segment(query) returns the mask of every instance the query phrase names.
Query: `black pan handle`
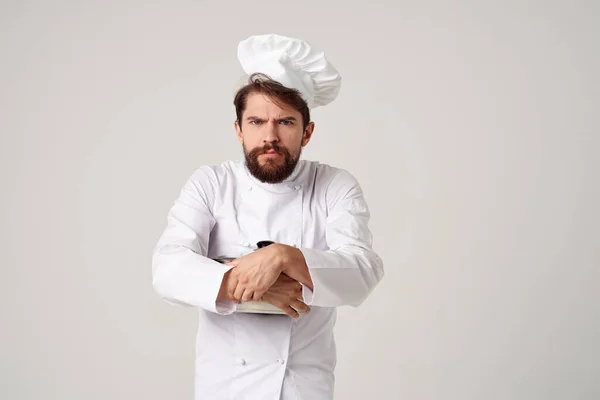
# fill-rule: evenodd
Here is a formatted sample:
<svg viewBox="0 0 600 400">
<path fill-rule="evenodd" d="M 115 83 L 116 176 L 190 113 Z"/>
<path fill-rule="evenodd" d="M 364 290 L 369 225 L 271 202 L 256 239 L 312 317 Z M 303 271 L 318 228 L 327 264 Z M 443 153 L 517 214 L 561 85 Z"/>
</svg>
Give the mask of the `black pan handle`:
<svg viewBox="0 0 600 400">
<path fill-rule="evenodd" d="M 257 241 L 257 246 L 259 249 L 265 247 L 269 246 L 270 245 L 275 243 L 272 241 L 259 241 L 258 243 Z"/>
</svg>

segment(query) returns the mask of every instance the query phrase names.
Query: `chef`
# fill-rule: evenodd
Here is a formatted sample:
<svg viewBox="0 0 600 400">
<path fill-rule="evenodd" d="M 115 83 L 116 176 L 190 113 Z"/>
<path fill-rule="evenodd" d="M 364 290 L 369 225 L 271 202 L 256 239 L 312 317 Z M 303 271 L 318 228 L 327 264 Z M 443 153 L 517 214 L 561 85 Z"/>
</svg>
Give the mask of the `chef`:
<svg viewBox="0 0 600 400">
<path fill-rule="evenodd" d="M 157 293 L 167 302 L 197 308 L 199 313 L 195 368 L 195 398 L 212 400 L 227 399 L 271 400 L 288 399 L 324 400 L 333 398 L 336 346 L 333 332 L 338 306 L 360 306 L 384 276 L 382 260 L 372 249 L 372 236 L 368 226 L 370 214 L 360 185 L 350 172 L 322 163 L 300 159 L 301 151 L 310 141 L 315 125 L 310 119 L 310 110 L 329 103 L 337 97 L 341 81 L 340 75 L 323 54 L 302 40 L 270 34 L 249 37 L 238 44 L 238 59 L 250 79 L 235 95 L 236 120 L 233 126 L 244 151 L 244 160 L 201 166 L 192 173 L 168 213 L 167 225 L 156 246 L 152 262 L 153 284 Z M 261 304 L 272 311 L 246 312 Z M 229 262 L 216 261 L 229 256 Z"/>
</svg>

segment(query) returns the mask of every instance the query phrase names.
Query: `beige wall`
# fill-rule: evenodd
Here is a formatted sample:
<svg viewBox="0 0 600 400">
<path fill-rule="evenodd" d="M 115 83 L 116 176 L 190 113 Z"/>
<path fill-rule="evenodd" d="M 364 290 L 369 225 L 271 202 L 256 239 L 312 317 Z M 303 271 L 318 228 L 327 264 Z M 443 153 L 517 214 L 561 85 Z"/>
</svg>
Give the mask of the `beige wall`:
<svg viewBox="0 0 600 400">
<path fill-rule="evenodd" d="M 151 2 L 4 1 L 0 3 L 0 168 L 1 179 L 0 390 L 1 399 L 192 399 L 195 311 L 166 305 L 152 292 L 150 254 L 181 185 L 197 166 L 242 156 L 233 131 L 232 96 L 243 74 L 236 60 L 236 43 L 252 34 L 271 33 L 302 37 L 323 50 L 344 76 L 339 100 L 313 113 L 317 131 L 304 156 L 349 169 L 361 180 L 371 208 L 375 246 L 385 261 L 387 276 L 361 309 L 341 308 L 337 331 L 339 355 L 336 399 L 512 399 L 598 399 L 600 366 L 599 181 L 599 3 L 591 1 L 535 2 L 366 2 L 361 5 L 340 1 L 242 2 L 159 1 Z"/>
</svg>

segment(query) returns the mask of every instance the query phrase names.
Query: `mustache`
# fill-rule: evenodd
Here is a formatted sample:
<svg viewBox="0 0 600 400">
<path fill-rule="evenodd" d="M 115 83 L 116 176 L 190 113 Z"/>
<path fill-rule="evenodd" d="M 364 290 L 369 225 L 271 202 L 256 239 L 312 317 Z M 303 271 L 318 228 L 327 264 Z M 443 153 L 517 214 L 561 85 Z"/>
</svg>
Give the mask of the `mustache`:
<svg viewBox="0 0 600 400">
<path fill-rule="evenodd" d="M 266 153 L 270 151 L 274 151 L 279 155 L 284 156 L 288 160 L 295 158 L 287 147 L 280 145 L 276 143 L 267 143 L 262 146 L 257 146 L 252 149 L 243 149 L 248 158 L 257 159 L 261 155 Z"/>
<path fill-rule="evenodd" d="M 248 152 L 249 155 L 253 157 L 257 157 L 262 154 L 264 154 L 270 151 L 274 151 L 278 154 L 287 156 L 291 155 L 288 149 L 275 143 L 264 144 L 262 147 L 258 146 Z"/>
<path fill-rule="evenodd" d="M 282 153 L 282 150 L 280 146 L 275 143 L 271 143 L 273 144 L 267 144 L 264 146 L 263 147 L 261 151 L 263 153 L 265 153 L 272 150 L 278 153 Z"/>
</svg>

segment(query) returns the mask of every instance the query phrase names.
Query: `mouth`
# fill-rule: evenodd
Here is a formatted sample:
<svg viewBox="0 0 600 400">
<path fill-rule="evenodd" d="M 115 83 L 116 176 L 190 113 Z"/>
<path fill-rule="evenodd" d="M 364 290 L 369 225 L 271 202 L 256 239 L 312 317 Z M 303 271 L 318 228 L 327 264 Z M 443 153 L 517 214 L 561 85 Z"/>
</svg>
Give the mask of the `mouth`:
<svg viewBox="0 0 600 400">
<path fill-rule="evenodd" d="M 280 155 L 280 153 L 274 150 L 268 150 L 268 151 L 261 153 L 263 154 L 261 155 L 272 156 Z"/>
</svg>

